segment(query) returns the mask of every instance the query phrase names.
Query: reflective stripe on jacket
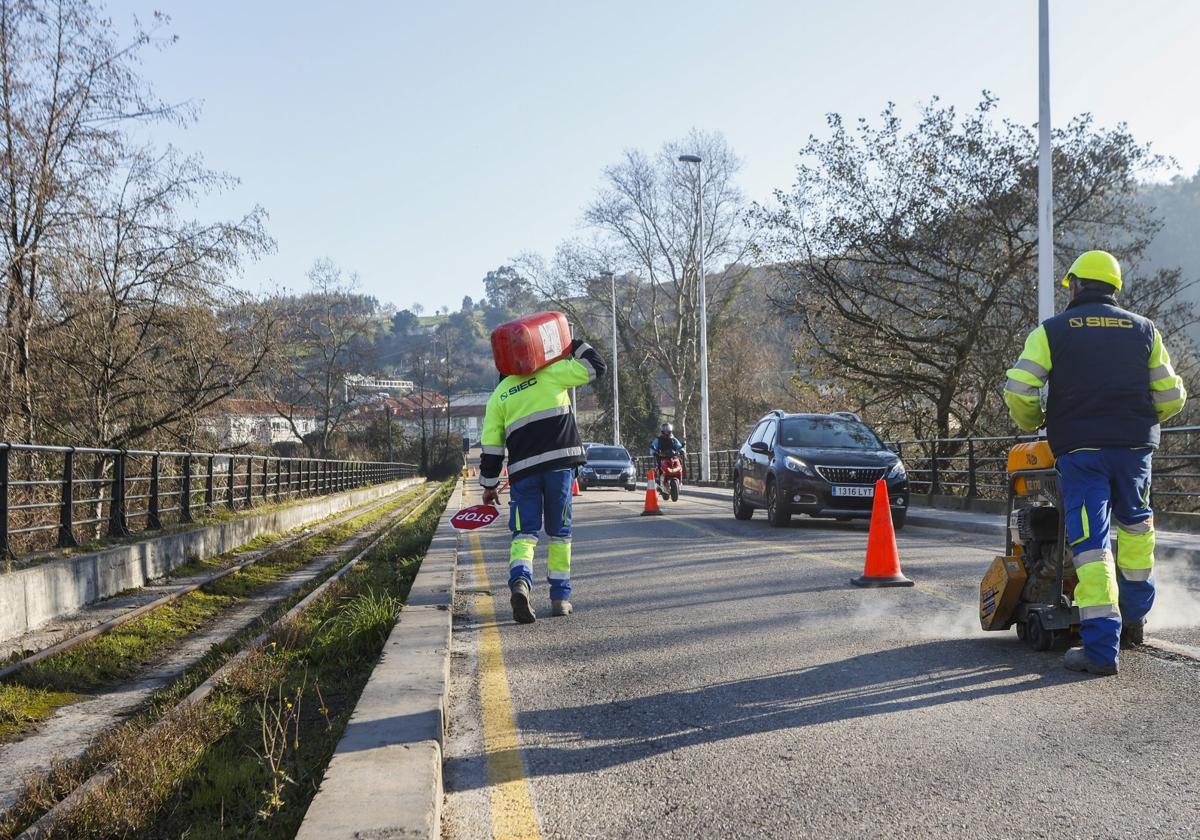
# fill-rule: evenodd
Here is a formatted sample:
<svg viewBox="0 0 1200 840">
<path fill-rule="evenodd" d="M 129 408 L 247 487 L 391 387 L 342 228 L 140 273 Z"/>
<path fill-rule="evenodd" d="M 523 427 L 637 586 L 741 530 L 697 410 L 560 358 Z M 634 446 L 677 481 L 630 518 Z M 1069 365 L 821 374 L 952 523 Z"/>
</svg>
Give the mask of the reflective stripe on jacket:
<svg viewBox="0 0 1200 840">
<path fill-rule="evenodd" d="M 1019 361 L 1008 371 L 1004 397 L 1013 419 L 1022 430 L 1033 431 L 1045 424 L 1050 445 L 1056 456 L 1083 447 L 1158 447 L 1161 423 L 1181 411 L 1187 397 L 1182 380 L 1174 371 L 1160 335 L 1150 320 L 1118 308 L 1112 296 L 1090 291 L 1078 294 L 1064 312 L 1046 321 L 1029 335 Z M 1044 416 L 1039 389 L 1049 385 L 1049 392 Z"/>
<path fill-rule="evenodd" d="M 553 363 L 531 374 L 507 376 L 498 385 L 487 404 L 481 441 L 483 451 L 480 468 L 480 485 L 491 488 L 498 484 L 506 448 L 510 482 L 538 472 L 583 464 L 586 460 L 574 417 L 571 412 L 568 389 L 592 382 L 605 371 L 605 366 L 599 354 L 589 345 L 577 341 L 572 358 Z"/>
</svg>

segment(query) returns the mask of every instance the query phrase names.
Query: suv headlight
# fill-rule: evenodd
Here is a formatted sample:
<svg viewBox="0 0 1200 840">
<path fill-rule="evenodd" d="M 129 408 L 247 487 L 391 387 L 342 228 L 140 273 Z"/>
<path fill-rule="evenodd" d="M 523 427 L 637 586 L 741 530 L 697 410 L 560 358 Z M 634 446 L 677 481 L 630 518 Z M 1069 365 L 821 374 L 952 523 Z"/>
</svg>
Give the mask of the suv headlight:
<svg viewBox="0 0 1200 840">
<path fill-rule="evenodd" d="M 886 476 L 887 479 L 904 478 L 906 477 L 906 469 L 902 461 L 897 461 L 889 470 Z"/>
<path fill-rule="evenodd" d="M 815 475 L 807 462 L 795 456 L 789 455 L 784 458 L 784 464 L 788 470 L 804 475 Z"/>
</svg>

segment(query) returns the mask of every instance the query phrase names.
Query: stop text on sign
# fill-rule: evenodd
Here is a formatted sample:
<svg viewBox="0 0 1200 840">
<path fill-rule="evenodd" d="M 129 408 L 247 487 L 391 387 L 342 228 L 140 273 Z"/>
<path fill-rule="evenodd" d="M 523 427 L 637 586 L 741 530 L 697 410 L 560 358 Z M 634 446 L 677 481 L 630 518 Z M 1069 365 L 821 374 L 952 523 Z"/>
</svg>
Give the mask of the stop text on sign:
<svg viewBox="0 0 1200 840">
<path fill-rule="evenodd" d="M 491 505 L 477 505 L 461 509 L 451 517 L 450 523 L 456 530 L 471 530 L 489 525 L 500 516 L 499 510 Z"/>
</svg>

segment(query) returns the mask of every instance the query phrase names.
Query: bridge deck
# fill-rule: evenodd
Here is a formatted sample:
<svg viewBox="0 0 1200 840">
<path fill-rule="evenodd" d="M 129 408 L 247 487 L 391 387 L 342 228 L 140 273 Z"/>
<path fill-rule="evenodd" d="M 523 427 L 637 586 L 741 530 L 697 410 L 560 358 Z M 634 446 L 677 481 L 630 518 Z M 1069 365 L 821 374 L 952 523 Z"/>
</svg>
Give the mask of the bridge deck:
<svg viewBox="0 0 1200 840">
<path fill-rule="evenodd" d="M 452 838 L 515 836 L 571 837 L 854 836 L 931 837 L 1189 835 L 1200 807 L 1200 732 L 1196 726 L 1197 663 L 1152 652 L 1127 652 L 1118 679 L 1091 679 L 1062 670 L 1059 654 L 1030 652 L 1011 633 L 984 634 L 977 628 L 977 580 L 1001 545 L 988 535 L 909 528 L 898 537 L 905 572 L 918 583 L 913 589 L 860 590 L 848 584 L 862 569 L 866 524 L 796 520 L 789 529 L 770 529 L 761 517 L 738 523 L 720 500 L 695 496 L 670 505 L 662 518 L 640 518 L 641 494 L 602 490 L 577 498 L 574 584 L 577 614 L 568 619 L 549 619 L 543 544 L 538 551 L 537 624 L 519 627 L 510 621 L 506 587 L 507 533 L 497 525 L 460 540 L 445 784 L 444 836 Z M 1195 569 L 1177 561 L 1160 565 L 1163 594 L 1149 634 L 1192 646 L 1200 641 Z"/>
</svg>

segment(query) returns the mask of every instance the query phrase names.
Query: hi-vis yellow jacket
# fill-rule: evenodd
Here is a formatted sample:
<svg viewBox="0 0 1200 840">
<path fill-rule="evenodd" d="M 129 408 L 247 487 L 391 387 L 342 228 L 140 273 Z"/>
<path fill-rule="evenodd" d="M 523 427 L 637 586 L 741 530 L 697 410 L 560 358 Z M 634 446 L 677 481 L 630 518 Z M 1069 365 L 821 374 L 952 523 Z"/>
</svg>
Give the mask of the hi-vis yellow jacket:
<svg viewBox="0 0 1200 840">
<path fill-rule="evenodd" d="M 1080 448 L 1113 447 L 1158 447 L 1161 423 L 1183 410 L 1187 395 L 1182 379 L 1175 373 L 1160 334 L 1152 321 L 1118 307 L 1112 295 L 1088 290 L 1077 295 L 1064 312 L 1047 320 L 1028 336 L 1021 356 L 1007 374 L 1004 398 L 1014 422 L 1024 431 L 1034 431 L 1044 423 L 1052 450 L 1058 455 Z M 1040 388 L 1050 386 L 1045 411 L 1042 406 Z"/>
<path fill-rule="evenodd" d="M 572 358 L 560 360 L 529 375 L 511 375 L 501 380 L 488 402 L 482 432 L 481 487 L 496 487 L 507 447 L 509 480 L 514 482 L 538 472 L 574 466 L 585 463 L 584 451 L 571 409 L 568 389 L 592 382 L 605 371 L 605 363 L 593 347 L 577 339 L 572 344 Z"/>
</svg>

